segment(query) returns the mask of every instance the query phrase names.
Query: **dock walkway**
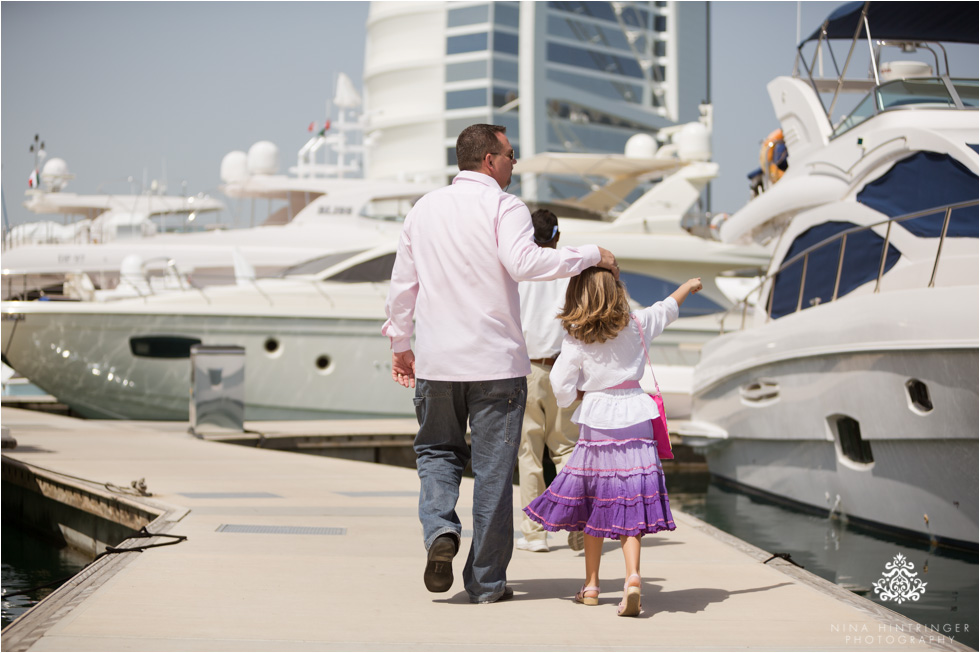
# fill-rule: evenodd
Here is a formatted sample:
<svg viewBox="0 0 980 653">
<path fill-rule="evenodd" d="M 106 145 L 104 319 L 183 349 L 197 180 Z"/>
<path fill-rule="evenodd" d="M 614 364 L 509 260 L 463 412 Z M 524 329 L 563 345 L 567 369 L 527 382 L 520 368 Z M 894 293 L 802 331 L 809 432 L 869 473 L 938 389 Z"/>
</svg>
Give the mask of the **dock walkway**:
<svg viewBox="0 0 980 653">
<path fill-rule="evenodd" d="M 34 476 L 34 488 L 91 510 L 155 516 L 148 532 L 187 536 L 177 544 L 104 556 L 3 632 L 3 650 L 62 651 L 320 651 L 455 650 L 480 651 L 811 650 L 815 651 L 970 650 L 947 638 L 779 559 L 763 564 L 771 555 L 676 510 L 677 531 L 643 538 L 643 614 L 634 620 L 615 616 L 624 570 L 617 542 L 608 542 L 603 559 L 603 590 L 598 607 L 581 606 L 570 600 L 584 576 L 583 555 L 569 550 L 560 536 L 549 554 L 515 551 L 508 573 L 515 599 L 490 605 L 471 605 L 459 577 L 470 541 L 472 479 L 464 479 L 458 509 L 464 525 L 463 549 L 455 562 L 456 582 L 447 594 L 429 594 L 422 584 L 424 553 L 417 513 L 418 479 L 413 469 L 239 446 L 195 438 L 182 429 L 135 422 L 88 421 L 4 407 L 1 421 L 18 443 L 4 454 L 4 475 Z M 174 539 L 127 539 L 124 549 Z M 141 478 L 152 497 L 135 496 Z M 520 515 L 515 491 L 515 526 Z"/>
</svg>

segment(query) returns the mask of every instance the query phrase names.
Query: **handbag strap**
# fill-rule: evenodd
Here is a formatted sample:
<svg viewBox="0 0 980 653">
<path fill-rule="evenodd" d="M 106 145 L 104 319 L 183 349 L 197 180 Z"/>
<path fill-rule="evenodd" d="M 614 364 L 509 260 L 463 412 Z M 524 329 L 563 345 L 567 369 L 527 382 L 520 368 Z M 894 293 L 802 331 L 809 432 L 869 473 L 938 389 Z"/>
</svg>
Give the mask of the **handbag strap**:
<svg viewBox="0 0 980 653">
<path fill-rule="evenodd" d="M 635 314 L 631 314 L 631 316 L 638 328 L 643 346 L 643 350 L 651 372 L 652 377 L 654 381 L 657 392 L 657 394 L 662 396 L 660 389 L 653 370 L 652 362 L 650 358 L 644 333 L 642 326 Z"/>
</svg>

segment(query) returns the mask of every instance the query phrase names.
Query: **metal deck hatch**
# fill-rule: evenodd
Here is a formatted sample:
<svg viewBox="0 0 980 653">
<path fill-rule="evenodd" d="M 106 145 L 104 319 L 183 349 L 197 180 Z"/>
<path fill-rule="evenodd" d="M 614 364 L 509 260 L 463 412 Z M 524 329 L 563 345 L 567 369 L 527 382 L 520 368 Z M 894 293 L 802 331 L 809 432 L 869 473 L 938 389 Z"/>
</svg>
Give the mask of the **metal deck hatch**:
<svg viewBox="0 0 980 653">
<path fill-rule="evenodd" d="M 346 535 L 347 529 L 340 527 L 311 527 L 289 526 L 252 525 L 230 524 L 222 524 L 217 527 L 216 532 L 255 534 L 309 535 Z"/>
</svg>

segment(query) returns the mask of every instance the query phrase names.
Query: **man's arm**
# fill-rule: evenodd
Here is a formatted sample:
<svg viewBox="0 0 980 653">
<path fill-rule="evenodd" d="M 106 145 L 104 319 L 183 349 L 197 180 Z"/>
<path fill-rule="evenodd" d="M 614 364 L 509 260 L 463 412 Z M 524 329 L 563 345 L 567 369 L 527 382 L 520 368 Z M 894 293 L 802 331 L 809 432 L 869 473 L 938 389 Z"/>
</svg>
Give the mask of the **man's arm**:
<svg viewBox="0 0 980 653">
<path fill-rule="evenodd" d="M 590 245 L 579 247 L 567 247 L 559 250 L 539 247 L 534 243 L 530 214 L 524 204 L 514 200 L 518 204 L 504 209 L 504 214 L 500 216 L 497 229 L 498 243 L 498 258 L 513 278 L 518 281 L 540 281 L 573 276 L 594 265 L 610 269 L 619 277 L 614 255 L 606 249 Z"/>
<path fill-rule="evenodd" d="M 385 309 L 388 318 L 382 328 L 382 334 L 390 337 L 392 352 L 392 376 L 395 381 L 405 386 L 415 388 L 415 358 L 410 342 L 414 327 L 414 313 L 418 291 L 418 278 L 406 224 L 400 237 Z"/>
</svg>

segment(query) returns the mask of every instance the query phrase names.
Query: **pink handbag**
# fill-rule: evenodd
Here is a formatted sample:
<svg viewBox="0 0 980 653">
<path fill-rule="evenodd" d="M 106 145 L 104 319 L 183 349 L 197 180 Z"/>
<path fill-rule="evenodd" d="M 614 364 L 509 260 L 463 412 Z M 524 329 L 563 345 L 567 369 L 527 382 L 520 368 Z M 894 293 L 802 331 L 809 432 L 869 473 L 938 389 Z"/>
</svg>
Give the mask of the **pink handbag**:
<svg viewBox="0 0 980 653">
<path fill-rule="evenodd" d="M 642 327 L 635 315 L 631 316 L 636 323 L 638 327 L 643 345 L 643 349 L 658 393 L 650 395 L 657 404 L 659 414 L 658 418 L 651 420 L 659 458 L 663 460 L 670 459 L 674 457 L 671 446 L 662 395 L 655 377 L 644 334 Z"/>
</svg>

